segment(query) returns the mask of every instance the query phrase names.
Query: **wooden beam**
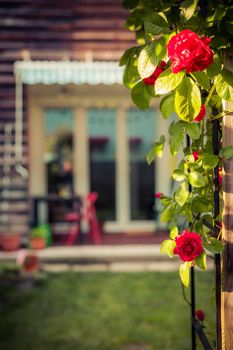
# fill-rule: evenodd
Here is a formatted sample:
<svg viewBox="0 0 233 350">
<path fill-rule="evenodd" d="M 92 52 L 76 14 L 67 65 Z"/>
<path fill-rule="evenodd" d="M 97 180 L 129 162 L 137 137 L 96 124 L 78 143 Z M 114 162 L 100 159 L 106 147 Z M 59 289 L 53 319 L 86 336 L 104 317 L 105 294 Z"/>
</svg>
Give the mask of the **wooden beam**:
<svg viewBox="0 0 233 350">
<path fill-rule="evenodd" d="M 224 204 L 223 213 L 223 223 L 222 238 L 225 245 L 225 249 L 222 255 L 222 313 L 221 311 L 222 319 L 222 350 L 233 350 L 233 158 L 224 161 L 223 168 L 223 200 Z M 223 116 L 223 146 L 233 146 L 233 113 Z M 233 102 L 224 102 L 224 110 L 233 111 Z M 233 67 L 233 61 L 231 57 L 228 61 L 228 66 L 232 71 Z"/>
</svg>

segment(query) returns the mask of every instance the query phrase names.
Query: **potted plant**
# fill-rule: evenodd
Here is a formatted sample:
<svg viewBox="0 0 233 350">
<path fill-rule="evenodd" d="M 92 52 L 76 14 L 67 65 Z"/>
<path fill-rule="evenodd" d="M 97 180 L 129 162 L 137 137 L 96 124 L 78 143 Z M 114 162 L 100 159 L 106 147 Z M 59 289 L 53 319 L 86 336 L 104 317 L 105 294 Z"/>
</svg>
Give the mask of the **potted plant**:
<svg viewBox="0 0 233 350">
<path fill-rule="evenodd" d="M 0 234 L 0 242 L 1 248 L 5 251 L 15 251 L 19 249 L 21 244 L 21 234 L 15 230 L 13 226 L 9 224 L 7 224 L 2 230 L 2 231 Z"/>
<path fill-rule="evenodd" d="M 43 228 L 44 227 L 39 226 L 37 227 L 32 228 L 31 232 L 31 236 L 29 241 L 31 249 L 44 249 L 46 245 L 46 239 L 45 232 Z"/>
</svg>

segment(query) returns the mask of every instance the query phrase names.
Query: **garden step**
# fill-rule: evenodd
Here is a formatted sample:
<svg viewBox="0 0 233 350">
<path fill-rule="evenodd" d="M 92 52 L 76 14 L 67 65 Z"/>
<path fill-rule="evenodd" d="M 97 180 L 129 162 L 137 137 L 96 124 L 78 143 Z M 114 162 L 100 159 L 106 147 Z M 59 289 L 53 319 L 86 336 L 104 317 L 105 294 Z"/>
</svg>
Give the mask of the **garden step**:
<svg viewBox="0 0 233 350">
<path fill-rule="evenodd" d="M 55 270 L 60 268 L 61 270 L 69 265 L 75 266 L 78 265 L 80 270 L 87 270 L 91 267 L 98 270 L 105 269 L 103 270 L 109 269 L 114 270 L 127 268 L 132 270 L 140 267 L 141 271 L 145 268 L 162 269 L 162 263 L 165 269 L 179 266 L 180 262 L 178 256 L 174 256 L 172 260 L 166 255 L 160 253 L 160 245 L 155 244 L 153 245 L 148 245 L 100 246 L 86 246 L 64 247 L 51 247 L 41 250 L 37 250 L 36 253 L 40 258 L 42 264 L 48 266 Z M 18 252 L 0 252 L 0 262 L 12 261 L 16 261 Z M 51 265 L 57 265 L 57 267 L 52 268 Z M 208 258 L 208 264 L 211 265 L 211 262 Z M 161 264 L 161 268 L 157 267 Z"/>
</svg>

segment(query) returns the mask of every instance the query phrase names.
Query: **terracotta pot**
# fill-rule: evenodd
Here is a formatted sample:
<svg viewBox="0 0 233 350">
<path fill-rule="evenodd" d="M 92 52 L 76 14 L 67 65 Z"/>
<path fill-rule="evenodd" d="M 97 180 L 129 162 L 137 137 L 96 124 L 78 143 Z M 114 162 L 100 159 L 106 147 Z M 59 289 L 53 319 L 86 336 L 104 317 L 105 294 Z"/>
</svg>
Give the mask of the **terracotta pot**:
<svg viewBox="0 0 233 350">
<path fill-rule="evenodd" d="M 30 245 L 32 249 L 44 249 L 46 244 L 45 239 L 42 237 L 34 237 L 30 238 Z"/>
<path fill-rule="evenodd" d="M 0 238 L 0 242 L 1 246 L 4 251 L 15 251 L 19 249 L 20 247 L 21 242 L 21 238 L 20 234 L 14 233 L 3 233 L 5 234 L 1 234 Z"/>
</svg>

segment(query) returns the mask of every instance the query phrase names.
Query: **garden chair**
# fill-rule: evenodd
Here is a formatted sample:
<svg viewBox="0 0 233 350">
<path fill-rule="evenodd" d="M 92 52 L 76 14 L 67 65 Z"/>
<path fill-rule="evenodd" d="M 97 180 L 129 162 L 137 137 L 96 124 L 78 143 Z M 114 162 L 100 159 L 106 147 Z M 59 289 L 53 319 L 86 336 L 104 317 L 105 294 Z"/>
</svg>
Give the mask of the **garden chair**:
<svg viewBox="0 0 233 350">
<path fill-rule="evenodd" d="M 66 239 L 65 244 L 69 246 L 73 245 L 80 236 L 81 232 L 80 226 L 82 221 L 88 222 L 89 232 L 88 231 L 90 241 L 95 244 L 101 244 L 101 233 L 99 225 L 96 214 L 95 203 L 98 197 L 98 192 L 92 192 L 83 197 L 81 213 L 73 212 L 66 214 L 65 218 L 68 222 L 72 224 L 70 230 Z"/>
</svg>

